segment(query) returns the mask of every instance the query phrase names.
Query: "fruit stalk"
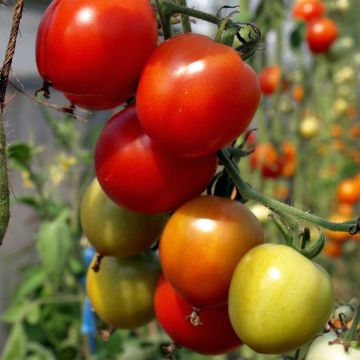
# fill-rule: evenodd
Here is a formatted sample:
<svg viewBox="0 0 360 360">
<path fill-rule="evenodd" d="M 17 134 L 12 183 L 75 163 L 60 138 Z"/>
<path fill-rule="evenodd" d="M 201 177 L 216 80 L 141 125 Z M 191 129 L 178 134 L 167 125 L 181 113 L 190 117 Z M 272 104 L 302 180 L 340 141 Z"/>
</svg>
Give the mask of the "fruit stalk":
<svg viewBox="0 0 360 360">
<path fill-rule="evenodd" d="M 356 219 L 350 220 L 352 221 L 338 223 L 327 220 L 289 205 L 268 197 L 266 195 L 259 193 L 248 185 L 240 176 L 237 168 L 233 161 L 230 158 L 226 150 L 220 150 L 217 154 L 219 158 L 225 167 L 226 170 L 229 174 L 242 197 L 246 199 L 251 199 L 256 201 L 276 212 L 283 212 L 293 216 L 313 223 L 321 227 L 335 231 L 351 231 L 356 224 L 357 220 Z"/>
<path fill-rule="evenodd" d="M 16 46 L 17 34 L 18 36 L 20 22 L 22 15 L 24 4 L 24 0 L 17 0 L 14 6 L 13 13 L 13 18 L 11 31 L 3 64 L 0 73 L 0 245 L 1 245 L 7 229 L 10 217 L 9 200 L 9 190 L 7 164 L 6 143 L 6 137 L 4 125 L 5 96 L 12 62 Z"/>
</svg>

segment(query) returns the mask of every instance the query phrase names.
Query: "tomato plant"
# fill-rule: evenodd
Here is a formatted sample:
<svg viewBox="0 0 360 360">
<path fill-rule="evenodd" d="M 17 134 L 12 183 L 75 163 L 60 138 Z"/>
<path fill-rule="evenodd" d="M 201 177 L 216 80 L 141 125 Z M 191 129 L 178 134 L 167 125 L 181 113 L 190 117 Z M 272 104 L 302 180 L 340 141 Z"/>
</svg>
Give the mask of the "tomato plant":
<svg viewBox="0 0 360 360">
<path fill-rule="evenodd" d="M 102 188 L 109 197 L 116 203 L 138 212 L 151 213 L 165 212 L 174 209 L 189 199 L 200 194 L 206 187 L 210 181 L 216 169 L 217 160 L 215 155 L 197 158 L 183 158 L 172 155 L 166 149 L 159 146 L 146 135 L 139 124 L 135 106 L 129 106 L 112 117 L 104 127 L 96 143 L 95 156 L 95 163 L 96 175 Z"/>
<path fill-rule="evenodd" d="M 231 282 L 229 296 L 229 310 L 230 318 L 233 328 L 244 343 L 257 352 L 275 354 L 288 352 L 302 346 L 323 329 L 331 313 L 334 299 L 332 284 L 329 276 L 320 266 L 312 262 L 296 251 L 288 246 L 276 244 L 264 244 L 251 249 L 240 261 L 235 270 Z"/>
<path fill-rule="evenodd" d="M 323 17 L 321 18 L 317 18 L 309 22 L 307 26 L 307 32 L 306 36 L 307 42 L 311 51 L 316 54 L 321 53 L 327 52 L 331 46 L 338 36 L 338 29 L 336 23 L 330 18 Z"/>
<path fill-rule="evenodd" d="M 133 212 L 123 207 L 117 205 L 107 197 L 101 188 L 96 177 L 87 188 L 82 199 L 80 211 L 82 230 L 90 242 L 101 256 L 108 256 L 127 257 L 135 255 L 149 248 L 158 239 L 167 219 L 167 216 L 160 214 L 151 215 Z"/>
<path fill-rule="evenodd" d="M 113 107 L 122 103 L 134 93 L 136 84 L 145 61 L 157 45 L 157 22 L 149 0 L 139 0 L 135 2 L 131 0 L 111 0 L 96 2 L 85 0 L 54 0 L 47 9 L 39 26 L 36 44 L 36 59 L 39 72 L 43 79 L 49 82 L 56 88 L 68 94 L 71 100 L 78 105 L 96 109 Z"/>
<path fill-rule="evenodd" d="M 164 274 L 176 291 L 195 307 L 202 307 L 227 303 L 228 290 L 232 274 L 238 262 L 245 253 L 253 247 L 263 242 L 263 234 L 260 223 L 250 210 L 239 202 L 224 198 L 212 196 L 201 196 L 188 201 L 176 210 L 167 223 L 162 234 L 159 247 L 160 260 Z"/>
<path fill-rule="evenodd" d="M 106 323 L 116 328 L 132 329 L 144 325 L 149 322 L 154 318 L 153 300 L 157 281 L 160 274 L 160 267 L 156 256 L 152 252 L 148 252 L 129 258 L 103 257 L 100 268 L 97 273 L 90 267 L 87 274 L 86 290 L 96 314 Z M 91 265 L 94 265 L 95 257 Z"/>
<path fill-rule="evenodd" d="M 306 356 L 305 360 L 324 360 L 322 359 L 330 360 L 356 360 L 360 359 L 360 349 L 352 348 L 345 350 L 344 344 L 331 344 L 331 342 L 337 339 L 336 333 L 332 331 L 321 335 L 317 337 L 313 342 L 310 347 Z"/>
<path fill-rule="evenodd" d="M 303 1 L 297 1 L 294 5 L 292 11 L 292 16 L 295 18 L 307 21 L 313 20 L 311 19 L 322 17 L 325 13 L 325 6 L 323 2 L 318 0 L 305 0 Z"/>
<path fill-rule="evenodd" d="M 257 109 L 260 98 L 260 89 L 257 75 L 251 67 L 243 62 L 238 53 L 230 47 L 216 42 L 205 36 L 191 33 L 175 36 L 161 44 L 153 53 L 147 62 L 141 76 L 137 93 L 137 108 L 141 124 L 147 134 L 153 139 L 173 153 L 188 156 L 196 156 L 210 154 L 215 152 L 226 145 L 242 133 L 249 124 Z"/>
<path fill-rule="evenodd" d="M 156 289 L 154 303 L 156 318 L 164 330 L 173 340 L 177 344 L 198 353 L 210 355 L 220 354 L 228 352 L 238 347 L 242 344 L 240 340 L 232 328 L 230 323 L 227 305 L 218 306 L 204 309 L 200 312 L 201 324 L 197 326 L 192 325 L 187 317 L 192 313 L 192 305 L 182 298 L 162 275 L 159 279 Z"/>
</svg>

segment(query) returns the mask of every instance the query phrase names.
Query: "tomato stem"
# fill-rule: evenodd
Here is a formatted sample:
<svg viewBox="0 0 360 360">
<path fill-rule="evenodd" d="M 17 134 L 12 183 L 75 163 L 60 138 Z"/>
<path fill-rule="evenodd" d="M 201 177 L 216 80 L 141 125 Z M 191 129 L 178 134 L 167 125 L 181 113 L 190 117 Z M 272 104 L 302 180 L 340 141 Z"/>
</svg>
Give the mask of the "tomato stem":
<svg viewBox="0 0 360 360">
<path fill-rule="evenodd" d="M 351 326 L 349 331 L 347 332 L 344 340 L 347 342 L 350 342 L 356 339 L 356 336 L 358 325 L 360 322 L 360 303 L 358 304 L 357 305 L 356 312 Z"/>
<path fill-rule="evenodd" d="M 17 0 L 13 9 L 13 18 L 11 31 L 3 64 L 0 73 L 0 246 L 7 230 L 10 217 L 9 192 L 6 144 L 6 135 L 4 125 L 4 119 L 5 99 L 6 93 L 13 57 L 15 52 L 17 36 L 19 31 L 20 22 L 24 6 L 24 0 Z"/>
<path fill-rule="evenodd" d="M 225 167 L 226 170 L 229 174 L 242 197 L 249 200 L 251 199 L 256 201 L 271 209 L 272 211 L 277 212 L 281 211 L 300 219 L 305 220 L 324 228 L 335 231 L 351 231 L 357 222 L 357 218 L 350 221 L 340 223 L 329 221 L 323 218 L 281 202 L 277 200 L 270 198 L 265 195 L 258 192 L 249 186 L 240 176 L 237 166 L 230 158 L 226 149 L 218 151 L 217 155 Z"/>
</svg>

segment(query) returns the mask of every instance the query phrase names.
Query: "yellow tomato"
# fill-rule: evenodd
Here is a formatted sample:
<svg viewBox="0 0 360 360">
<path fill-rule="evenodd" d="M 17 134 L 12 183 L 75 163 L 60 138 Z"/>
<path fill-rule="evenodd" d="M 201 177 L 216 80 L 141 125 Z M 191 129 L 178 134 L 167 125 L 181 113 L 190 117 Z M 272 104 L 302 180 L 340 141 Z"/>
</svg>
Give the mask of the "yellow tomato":
<svg viewBox="0 0 360 360">
<path fill-rule="evenodd" d="M 229 313 L 231 322 L 234 329 L 243 342 L 256 352 L 268 354 L 286 353 L 300 347 L 313 338 L 316 334 L 320 333 L 328 320 L 332 310 L 334 297 L 332 284 L 329 276 L 320 266 L 312 262 L 290 247 L 277 244 L 265 244 L 256 247 L 249 251 L 240 261 L 233 275 L 229 293 Z"/>
</svg>

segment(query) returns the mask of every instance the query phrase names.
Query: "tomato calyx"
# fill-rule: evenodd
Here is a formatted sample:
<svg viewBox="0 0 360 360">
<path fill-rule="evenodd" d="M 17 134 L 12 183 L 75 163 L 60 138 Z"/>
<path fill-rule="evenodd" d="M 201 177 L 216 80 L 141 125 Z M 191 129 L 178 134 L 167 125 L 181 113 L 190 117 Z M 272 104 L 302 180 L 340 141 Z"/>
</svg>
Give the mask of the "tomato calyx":
<svg viewBox="0 0 360 360">
<path fill-rule="evenodd" d="M 191 325 L 195 327 L 203 325 L 203 323 L 200 318 L 199 313 L 200 315 L 201 309 L 199 308 L 193 307 L 192 310 L 191 314 L 186 316 L 185 319 L 189 321 Z"/>
<path fill-rule="evenodd" d="M 96 257 L 95 262 L 93 266 L 90 268 L 95 272 L 99 272 L 101 264 L 103 257 L 103 255 L 97 254 Z"/>
<path fill-rule="evenodd" d="M 182 347 L 174 342 L 171 342 L 173 343 L 167 344 L 162 346 L 162 350 L 165 356 L 165 359 L 170 359 L 170 360 L 174 358 L 176 351 Z"/>
<path fill-rule="evenodd" d="M 360 216 L 359 216 L 356 221 L 356 224 L 349 229 L 349 234 L 351 235 L 355 235 L 360 232 Z"/>
<path fill-rule="evenodd" d="M 99 329 L 98 331 L 100 338 L 104 341 L 108 341 L 110 337 L 116 330 L 114 327 L 108 327 L 110 328 L 103 329 Z"/>
<path fill-rule="evenodd" d="M 50 87 L 52 87 L 53 83 L 45 78 L 43 82 L 42 87 L 41 87 L 35 91 L 35 97 L 42 93 L 44 98 L 46 99 L 50 99 L 51 96 L 50 91 Z"/>
</svg>

